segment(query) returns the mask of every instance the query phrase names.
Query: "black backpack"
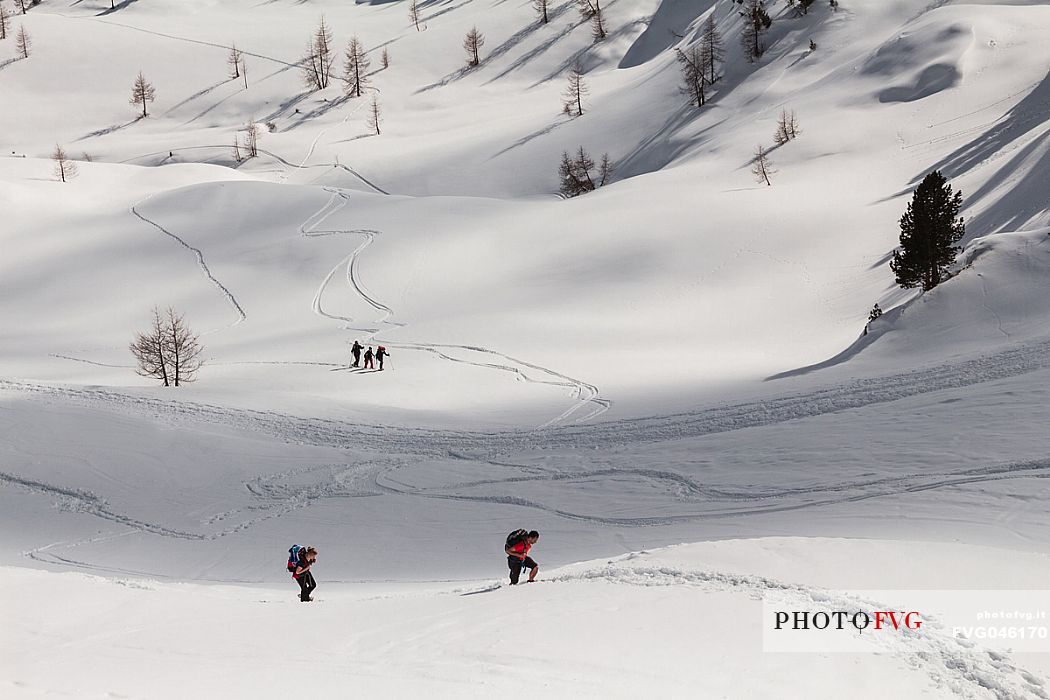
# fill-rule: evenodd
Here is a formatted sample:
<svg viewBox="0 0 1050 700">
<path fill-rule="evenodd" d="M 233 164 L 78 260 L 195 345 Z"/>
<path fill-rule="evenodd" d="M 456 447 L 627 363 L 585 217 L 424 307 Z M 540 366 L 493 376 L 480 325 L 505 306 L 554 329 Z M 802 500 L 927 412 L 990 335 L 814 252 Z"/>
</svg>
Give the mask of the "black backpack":
<svg viewBox="0 0 1050 700">
<path fill-rule="evenodd" d="M 508 549 L 525 540 L 528 535 L 528 531 L 524 529 L 517 529 L 509 534 L 506 541 L 505 549 Z"/>
</svg>

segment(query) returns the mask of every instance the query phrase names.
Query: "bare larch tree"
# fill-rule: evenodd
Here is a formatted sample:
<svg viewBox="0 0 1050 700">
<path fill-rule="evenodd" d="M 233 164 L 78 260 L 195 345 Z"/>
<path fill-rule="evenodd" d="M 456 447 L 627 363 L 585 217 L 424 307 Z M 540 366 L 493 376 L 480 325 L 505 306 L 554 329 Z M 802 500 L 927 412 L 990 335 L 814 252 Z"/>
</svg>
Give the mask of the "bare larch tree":
<svg viewBox="0 0 1050 700">
<path fill-rule="evenodd" d="M 382 69 L 387 69 L 390 65 L 390 58 L 388 49 L 384 47 L 383 51 L 382 51 L 380 60 Z"/>
<path fill-rule="evenodd" d="M 676 57 L 680 65 L 682 80 L 680 91 L 689 97 L 691 104 L 699 108 L 704 106 L 706 99 L 705 89 L 707 81 L 707 76 L 703 60 L 701 45 L 695 44 L 683 51 L 676 48 Z"/>
<path fill-rule="evenodd" d="M 549 21 L 548 12 L 550 0 L 533 0 L 532 4 L 540 19 L 543 24 L 547 24 Z"/>
<path fill-rule="evenodd" d="M 18 4 L 20 8 L 23 15 L 27 13 L 26 0 L 15 0 Z"/>
<path fill-rule="evenodd" d="M 240 77 L 240 70 L 242 58 L 242 52 L 236 48 L 235 41 L 231 46 L 227 59 L 227 64 L 231 71 L 231 79 L 235 79 Z"/>
<path fill-rule="evenodd" d="M 32 44 L 31 37 L 24 27 L 20 25 L 19 31 L 16 37 L 16 49 L 18 53 L 23 59 L 28 58 Z"/>
<path fill-rule="evenodd" d="M 204 363 L 200 357 L 204 349 L 199 342 L 199 337 L 191 331 L 180 314 L 169 306 L 165 320 L 167 341 L 167 358 L 170 364 L 170 375 L 173 379 L 173 384 L 177 387 L 184 382 L 188 383 L 194 381 L 196 373 Z"/>
<path fill-rule="evenodd" d="M 787 109 L 783 109 L 777 123 L 777 128 L 774 137 L 774 142 L 778 145 L 782 145 L 788 141 L 796 137 L 801 133 L 794 110 L 788 111 Z"/>
<path fill-rule="evenodd" d="M 375 131 L 376 135 L 380 135 L 381 113 L 380 106 L 378 100 L 378 96 L 373 93 L 370 109 L 370 125 Z"/>
<path fill-rule="evenodd" d="M 1 0 L 0 3 L 0 40 L 6 40 L 10 24 L 10 20 L 5 6 Z"/>
<path fill-rule="evenodd" d="M 345 95 L 352 97 L 360 97 L 364 88 L 368 86 L 367 72 L 370 66 L 370 60 L 360 40 L 355 36 L 350 39 L 346 50 L 343 77 Z"/>
<path fill-rule="evenodd" d="M 322 14 L 319 25 L 311 39 L 309 40 L 305 54 L 301 60 L 301 68 L 303 80 L 307 87 L 317 90 L 325 89 L 329 84 L 333 58 L 332 46 L 333 35 Z"/>
<path fill-rule="evenodd" d="M 577 62 L 570 70 L 567 87 L 563 95 L 564 100 L 563 107 L 564 113 L 571 116 L 582 116 L 584 112 L 582 101 L 588 90 L 583 78 L 584 73 L 581 65 Z"/>
<path fill-rule="evenodd" d="M 713 85 L 717 79 L 717 64 L 724 61 L 725 55 L 723 40 L 718 30 L 713 17 L 709 16 L 705 23 L 700 41 L 701 51 L 701 63 L 705 68 L 708 84 Z"/>
<path fill-rule="evenodd" d="M 773 168 L 767 153 L 760 144 L 756 149 L 754 156 L 753 165 L 751 172 L 755 175 L 756 180 L 760 183 L 764 181 L 769 186 L 771 186 L 770 176 L 776 172 Z"/>
<path fill-rule="evenodd" d="M 463 44 L 464 49 L 468 52 L 468 65 L 472 66 L 476 66 L 480 64 L 479 50 L 485 43 L 484 37 L 478 30 L 475 25 L 467 34 Z"/>
<path fill-rule="evenodd" d="M 590 192 L 606 184 L 611 178 L 613 171 L 613 165 L 607 153 L 603 155 L 596 174 L 592 176 L 591 171 L 595 169 L 595 163 L 588 153 L 581 146 L 575 155 L 571 156 L 565 151 L 559 168 L 560 186 L 561 193 L 568 197 L 573 197 Z"/>
<path fill-rule="evenodd" d="M 143 117 L 148 116 L 147 111 L 147 103 L 155 100 L 155 89 L 152 84 L 148 82 L 140 70 L 133 85 L 133 93 L 128 103 L 135 105 L 141 104 Z"/>
<path fill-rule="evenodd" d="M 68 158 L 67 154 L 57 143 L 51 157 L 55 162 L 54 173 L 63 183 L 76 176 L 77 172 L 76 164 Z"/>
<path fill-rule="evenodd" d="M 257 146 L 258 142 L 259 130 L 258 124 L 251 118 L 247 123 L 245 129 L 245 139 L 244 144 L 247 151 L 247 157 L 252 158 L 258 156 L 258 150 Z"/>
<path fill-rule="evenodd" d="M 599 41 L 607 37 L 607 32 L 604 26 L 604 22 L 603 9 L 600 4 L 600 0 L 576 0 L 577 7 L 582 16 L 591 22 L 592 31 L 592 35 L 595 40 Z"/>
<path fill-rule="evenodd" d="M 168 351 L 166 342 L 168 335 L 165 323 L 158 309 L 154 306 L 152 324 L 148 331 L 136 334 L 134 341 L 130 344 L 129 348 L 137 363 L 136 373 L 141 376 L 160 379 L 164 386 L 170 386 Z"/>
</svg>

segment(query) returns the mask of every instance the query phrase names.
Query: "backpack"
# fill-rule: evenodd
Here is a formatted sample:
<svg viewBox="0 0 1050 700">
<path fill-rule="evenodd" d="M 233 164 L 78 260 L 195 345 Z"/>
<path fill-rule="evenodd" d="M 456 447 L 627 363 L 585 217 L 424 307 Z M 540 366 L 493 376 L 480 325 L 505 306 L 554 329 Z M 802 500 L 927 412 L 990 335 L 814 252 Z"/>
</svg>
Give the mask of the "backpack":
<svg viewBox="0 0 1050 700">
<path fill-rule="evenodd" d="M 508 549 L 518 544 L 526 539 L 528 535 L 528 531 L 524 529 L 517 529 L 509 534 L 506 541 L 505 549 Z"/>
<path fill-rule="evenodd" d="M 289 556 L 286 567 L 289 572 L 294 574 L 299 562 L 299 551 L 305 548 L 301 545 L 295 544 L 288 550 Z"/>
</svg>

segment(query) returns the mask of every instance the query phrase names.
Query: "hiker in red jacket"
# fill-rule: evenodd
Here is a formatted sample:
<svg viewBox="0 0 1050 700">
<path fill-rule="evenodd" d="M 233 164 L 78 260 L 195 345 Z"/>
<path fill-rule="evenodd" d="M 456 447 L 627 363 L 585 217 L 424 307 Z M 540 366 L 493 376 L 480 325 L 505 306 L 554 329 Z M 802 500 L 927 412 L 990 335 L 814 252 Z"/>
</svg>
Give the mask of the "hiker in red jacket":
<svg viewBox="0 0 1050 700">
<path fill-rule="evenodd" d="M 303 602 L 311 602 L 313 599 L 311 594 L 316 589 L 317 585 L 315 580 L 310 570 L 316 560 L 317 554 L 317 550 L 313 547 L 305 547 L 299 550 L 299 558 L 292 577 L 299 583 L 301 590 L 300 600 Z"/>
<path fill-rule="evenodd" d="M 531 548 L 539 539 L 539 532 L 535 530 L 526 533 L 523 529 L 511 534 L 508 538 L 505 550 L 508 557 L 508 564 L 510 571 L 510 583 L 515 586 L 518 582 L 522 568 L 529 568 L 530 572 L 527 582 L 534 582 L 538 572 L 538 564 L 528 555 Z"/>
</svg>

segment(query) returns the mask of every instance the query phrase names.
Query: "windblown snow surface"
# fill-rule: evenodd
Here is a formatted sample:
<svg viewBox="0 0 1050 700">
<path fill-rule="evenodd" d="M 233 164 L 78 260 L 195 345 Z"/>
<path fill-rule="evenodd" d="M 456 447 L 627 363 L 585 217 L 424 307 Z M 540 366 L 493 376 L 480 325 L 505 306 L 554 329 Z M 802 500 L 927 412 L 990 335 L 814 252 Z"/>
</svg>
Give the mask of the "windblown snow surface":
<svg viewBox="0 0 1050 700">
<path fill-rule="evenodd" d="M 1050 592 L 1050 303 L 1050 6 L 1035 0 L 840 0 L 837 11 L 818 1 L 806 15 L 773 1 L 763 57 L 749 64 L 740 46 L 741 6 L 729 0 L 613 0 L 603 5 L 608 36 L 597 43 L 571 0 L 554 0 L 544 26 L 527 0 L 421 0 L 419 29 L 409 22 L 407 1 L 47 0 L 25 12 L 3 0 L 12 24 L 0 48 L 0 419 L 0 697 L 105 698 L 445 697 L 660 698 L 1050 698 L 1050 658 L 1010 644 L 978 643 L 937 622 L 936 604 L 921 631 L 887 636 L 880 653 L 767 652 L 761 600 L 774 592 L 800 611 L 846 607 L 849 590 L 988 590 Z M 911 191 L 934 168 L 963 193 L 967 234 L 952 278 L 928 293 L 899 290 L 888 265 Z M 207 359 L 196 383 L 170 389 L 135 374 L 128 344 L 156 307 L 174 306 L 200 335 Z M 356 34 L 373 61 L 365 97 L 345 97 L 337 74 L 327 90 L 304 89 L 298 63 L 323 13 L 339 53 Z M 702 111 L 680 93 L 676 51 L 697 42 L 709 17 L 725 37 L 726 61 Z M 615 161 L 613 183 L 578 199 L 558 197 L 557 162 L 580 146 Z M 539 529 L 540 585 L 506 587 L 502 540 L 514 528 Z M 282 563 L 292 542 L 319 548 L 317 603 L 301 605 Z M 567 73 L 578 63 L 589 89 L 580 118 L 561 113 Z M 348 368 L 353 340 L 391 350 L 383 373 Z M 262 124 L 257 158 L 235 160 L 232 146 L 250 119 Z M 146 118 L 127 99 L 139 70 L 157 89 Z M 77 161 L 78 177 L 59 183 L 48 156 L 58 143 Z M 782 110 L 795 111 L 802 134 L 775 148 L 772 135 Z M 754 182 L 750 160 L 758 144 L 771 149 L 772 186 Z M 462 37 L 474 25 L 486 36 L 479 67 L 467 67 Z M 231 77 L 225 61 L 232 41 L 244 52 L 247 76 Z M 14 37 L 23 27 L 32 40 L 29 58 L 18 58 Z M 367 122 L 374 95 L 383 111 L 380 135 Z M 863 332 L 874 302 L 887 312 Z M 908 609 L 906 594 L 875 602 Z"/>
</svg>

